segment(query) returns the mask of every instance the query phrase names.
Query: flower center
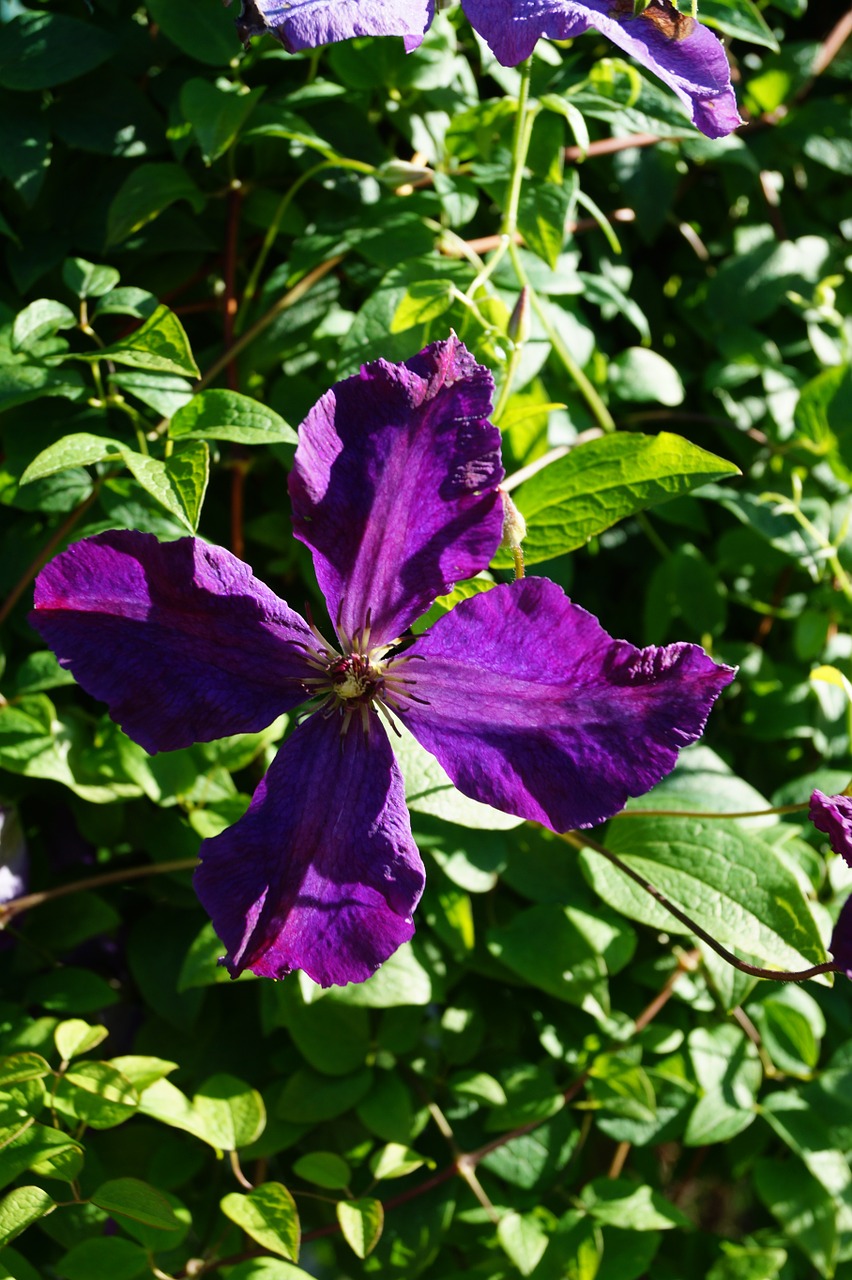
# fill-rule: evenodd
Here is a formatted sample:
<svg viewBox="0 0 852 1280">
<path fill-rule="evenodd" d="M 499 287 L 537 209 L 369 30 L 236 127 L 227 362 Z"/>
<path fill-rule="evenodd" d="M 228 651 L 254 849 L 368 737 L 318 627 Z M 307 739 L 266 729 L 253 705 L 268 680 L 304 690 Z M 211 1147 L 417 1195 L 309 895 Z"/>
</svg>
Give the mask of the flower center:
<svg viewBox="0 0 852 1280">
<path fill-rule="evenodd" d="M 305 688 L 313 696 L 321 699 L 314 708 L 328 718 L 336 714 L 341 717 L 340 736 L 347 734 L 353 715 L 357 713 L 365 734 L 369 733 L 369 712 L 381 714 L 398 734 L 391 712 L 403 711 L 409 702 L 424 704 L 426 700 L 414 693 L 415 680 L 409 665 L 416 655 L 394 654 L 396 643 L 369 648 L 369 619 L 364 628 L 351 641 L 345 636 L 341 636 L 344 648 L 342 653 L 330 646 L 315 628 L 310 627 L 320 646 L 306 657 L 306 662 L 317 674 L 304 679 Z"/>
</svg>

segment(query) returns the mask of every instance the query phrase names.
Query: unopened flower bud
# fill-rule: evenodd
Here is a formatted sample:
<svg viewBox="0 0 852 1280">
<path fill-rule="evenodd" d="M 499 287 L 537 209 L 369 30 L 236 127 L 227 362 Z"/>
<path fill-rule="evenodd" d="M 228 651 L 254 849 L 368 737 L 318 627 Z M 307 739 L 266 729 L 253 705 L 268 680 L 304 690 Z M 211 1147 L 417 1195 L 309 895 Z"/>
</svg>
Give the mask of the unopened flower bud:
<svg viewBox="0 0 852 1280">
<path fill-rule="evenodd" d="M 529 287 L 524 285 L 519 295 L 509 320 L 507 330 L 508 336 L 515 345 L 521 345 L 528 340 L 530 332 L 530 294 Z"/>
<path fill-rule="evenodd" d="M 514 503 L 509 494 L 501 488 L 500 492 L 503 504 L 504 515 L 501 546 L 511 549 L 519 548 L 527 532 L 525 519 Z"/>
</svg>

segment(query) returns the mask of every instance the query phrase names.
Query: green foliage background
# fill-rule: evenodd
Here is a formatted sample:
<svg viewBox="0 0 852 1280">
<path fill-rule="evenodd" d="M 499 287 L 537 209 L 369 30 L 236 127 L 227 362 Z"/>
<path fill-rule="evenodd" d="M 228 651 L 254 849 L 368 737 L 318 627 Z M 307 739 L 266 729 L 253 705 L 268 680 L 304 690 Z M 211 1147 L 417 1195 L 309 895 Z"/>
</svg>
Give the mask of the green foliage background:
<svg viewBox="0 0 852 1280">
<path fill-rule="evenodd" d="M 717 819 L 843 790 L 850 777 L 852 383 L 848 369 L 852 56 L 802 0 L 703 0 L 700 16 L 729 40 L 745 127 L 721 142 L 696 134 L 673 97 L 594 34 L 539 50 L 531 71 L 532 131 L 517 216 L 521 245 L 480 276 L 504 223 L 522 71 L 498 66 L 455 8 L 438 16 L 420 51 L 406 57 L 400 40 L 360 40 L 293 57 L 268 39 L 243 52 L 219 0 L 58 0 L 46 5 L 0 0 L 0 235 L 8 274 L 0 287 L 0 587 L 4 628 L 0 742 L 4 863 L 29 844 L 31 888 L 45 899 L 8 909 L 0 988 L 0 1277 L 106 1280 L 207 1275 L 228 1280 L 534 1276 L 535 1280 L 791 1280 L 852 1275 L 852 1004 L 845 978 L 783 986 L 732 969 L 593 849 L 523 825 L 459 797 L 411 743 L 401 749 L 413 822 L 429 875 L 415 939 L 363 986 L 323 992 L 306 979 L 229 981 L 189 878 L 200 840 L 237 819 L 288 725 L 149 759 L 70 681 L 26 624 L 34 573 L 70 539 L 117 526 L 228 544 L 285 598 L 322 610 L 305 550 L 291 538 L 285 483 L 299 421 L 318 396 L 369 358 L 404 359 L 453 328 L 497 377 L 506 464 L 529 529 L 526 560 L 635 644 L 696 640 L 741 673 L 672 777 L 595 837 L 742 958 L 776 969 L 819 965 L 851 874 L 796 813 Z M 532 290 L 528 334 L 509 324 L 524 281 Z"/>
</svg>

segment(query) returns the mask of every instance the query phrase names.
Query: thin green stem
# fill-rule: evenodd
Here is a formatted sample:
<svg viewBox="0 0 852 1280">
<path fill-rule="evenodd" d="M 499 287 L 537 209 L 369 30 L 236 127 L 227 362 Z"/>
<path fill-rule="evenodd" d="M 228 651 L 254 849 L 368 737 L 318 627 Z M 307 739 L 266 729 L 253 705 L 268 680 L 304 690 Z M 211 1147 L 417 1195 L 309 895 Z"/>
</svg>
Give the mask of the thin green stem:
<svg viewBox="0 0 852 1280">
<path fill-rule="evenodd" d="M 498 425 L 510 398 L 514 380 L 520 361 L 524 345 L 518 342 L 512 349 L 495 407 L 491 416 L 491 420 L 494 424 Z"/>
<path fill-rule="evenodd" d="M 511 240 L 508 249 L 520 284 L 529 288 L 531 302 L 553 347 L 554 351 L 585 401 L 597 424 L 603 432 L 610 433 L 616 431 L 616 424 L 596 389 L 569 351 L 561 336 L 551 322 L 547 313 L 530 282 L 515 244 Z"/>
<path fill-rule="evenodd" d="M 642 876 L 609 849 L 587 836 L 579 833 L 567 832 L 558 837 L 578 849 L 590 848 L 615 866 L 652 897 L 691 932 L 736 969 L 751 976 L 774 981 L 802 982 L 814 977 L 831 972 L 842 972 L 842 967 L 834 962 L 828 962 L 798 971 L 773 970 L 749 964 L 741 960 L 721 944 L 682 910 L 674 904 L 654 885 Z"/>
<path fill-rule="evenodd" d="M 235 323 L 235 332 L 239 333 L 242 329 L 249 305 L 257 292 L 259 281 L 268 257 L 279 232 L 281 224 L 287 211 L 298 192 L 319 173 L 330 168 L 342 168 L 364 173 L 369 175 L 375 173 L 375 167 L 364 162 L 335 157 L 324 159 L 301 174 L 282 197 L 275 211 L 252 269 L 241 300 Z"/>
<path fill-rule="evenodd" d="M 532 67 L 532 56 L 519 65 L 520 82 L 512 144 L 510 178 L 500 231 L 500 240 L 496 249 L 484 267 L 480 270 L 467 291 L 468 296 L 472 297 L 490 279 L 510 248 L 517 228 L 519 207 L 524 172 L 535 115 L 536 107 L 530 107 L 529 95 Z"/>
</svg>

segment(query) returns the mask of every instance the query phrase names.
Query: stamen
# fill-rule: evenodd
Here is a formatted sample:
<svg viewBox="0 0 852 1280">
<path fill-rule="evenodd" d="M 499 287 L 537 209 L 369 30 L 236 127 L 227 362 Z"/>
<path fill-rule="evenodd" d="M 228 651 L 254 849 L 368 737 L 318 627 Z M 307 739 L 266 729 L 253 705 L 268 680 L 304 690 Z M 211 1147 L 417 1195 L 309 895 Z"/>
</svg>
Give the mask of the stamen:
<svg viewBox="0 0 852 1280">
<path fill-rule="evenodd" d="M 387 706 L 378 700 L 375 705 L 377 710 L 387 722 L 397 737 L 401 738 L 402 735 Z"/>
</svg>

